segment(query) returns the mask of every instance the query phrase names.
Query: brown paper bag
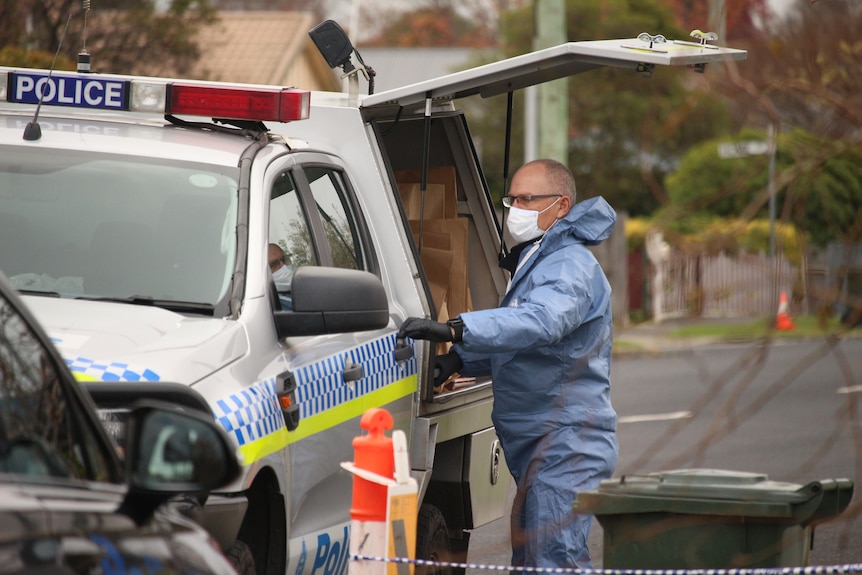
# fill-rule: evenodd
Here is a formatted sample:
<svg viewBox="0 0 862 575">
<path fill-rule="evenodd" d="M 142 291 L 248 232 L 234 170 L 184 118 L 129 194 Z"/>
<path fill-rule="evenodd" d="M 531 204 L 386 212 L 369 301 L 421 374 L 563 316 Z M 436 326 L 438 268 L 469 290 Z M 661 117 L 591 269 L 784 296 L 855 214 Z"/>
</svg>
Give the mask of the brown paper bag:
<svg viewBox="0 0 862 575">
<path fill-rule="evenodd" d="M 450 219 L 457 217 L 457 182 L 455 166 L 441 166 L 439 167 L 433 167 L 428 169 L 426 181 L 427 185 L 434 184 L 438 184 L 444 186 L 445 192 L 445 198 L 443 215 L 438 217 Z M 417 191 L 421 180 L 421 169 L 411 169 L 409 170 L 401 170 L 395 172 L 395 178 L 401 188 L 401 184 L 413 183 L 417 184 Z M 417 213 L 415 220 L 419 217 Z M 429 208 L 426 203 L 426 210 Z M 426 213 L 426 218 L 430 217 Z M 414 219 L 409 216 L 408 219 Z"/>
<path fill-rule="evenodd" d="M 446 301 L 447 315 L 446 319 L 454 317 L 461 313 L 471 310 L 467 276 L 467 220 L 463 218 L 456 218 L 452 219 L 432 220 L 424 221 L 423 232 L 427 238 L 435 237 L 431 234 L 445 234 L 449 239 L 449 245 L 452 259 L 448 273 L 448 285 Z M 414 234 L 418 234 L 419 228 L 419 221 L 411 221 L 410 224 Z M 425 270 L 430 279 L 430 271 L 426 265 Z M 441 303 L 436 301 L 439 310 L 443 307 Z M 425 250 L 423 242 L 423 254 Z M 425 264 L 423 255 L 423 266 Z"/>
<path fill-rule="evenodd" d="M 419 183 L 405 183 L 399 185 L 402 200 L 408 220 L 417 220 L 424 216 L 424 220 L 443 218 L 445 213 L 445 189 L 443 185 L 437 184 L 428 184 L 425 194 L 424 213 L 421 211 L 422 207 L 422 195 Z"/>
</svg>

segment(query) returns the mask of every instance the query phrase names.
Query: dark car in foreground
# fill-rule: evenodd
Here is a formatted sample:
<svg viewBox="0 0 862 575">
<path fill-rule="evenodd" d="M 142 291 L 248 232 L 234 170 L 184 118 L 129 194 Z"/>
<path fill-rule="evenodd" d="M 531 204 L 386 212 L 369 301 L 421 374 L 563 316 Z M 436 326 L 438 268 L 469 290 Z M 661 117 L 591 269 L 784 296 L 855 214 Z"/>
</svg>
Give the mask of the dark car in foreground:
<svg viewBox="0 0 862 575">
<path fill-rule="evenodd" d="M 239 467 L 233 446 L 208 415 L 166 403 L 140 403 L 131 410 L 125 423 L 123 457 L 100 423 L 92 400 L 76 381 L 44 332 L 36 323 L 4 276 L 0 275 L 0 558 L 3 573 L 162 573 L 235 574 L 233 568 L 209 534 L 165 502 L 180 496 L 199 497 L 238 478 Z"/>
</svg>

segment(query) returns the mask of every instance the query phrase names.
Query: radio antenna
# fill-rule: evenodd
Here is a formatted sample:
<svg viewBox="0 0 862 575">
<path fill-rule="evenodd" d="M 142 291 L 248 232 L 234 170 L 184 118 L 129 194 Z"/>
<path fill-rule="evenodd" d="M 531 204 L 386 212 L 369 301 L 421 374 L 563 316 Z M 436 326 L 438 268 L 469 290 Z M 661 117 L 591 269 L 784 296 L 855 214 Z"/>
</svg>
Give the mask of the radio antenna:
<svg viewBox="0 0 862 575">
<path fill-rule="evenodd" d="M 24 131 L 23 139 L 29 141 L 35 141 L 41 139 L 41 128 L 38 122 L 38 117 L 47 87 L 46 84 L 50 83 L 53 71 L 70 23 L 72 15 L 70 12 L 56 51 L 46 80 L 38 89 L 39 83 L 36 84 L 39 92 L 39 101 L 32 121 L 27 124 Z"/>
<path fill-rule="evenodd" d="M 87 41 L 87 32 L 88 16 L 90 9 L 91 0 L 83 0 L 84 21 L 83 26 L 82 51 L 78 53 L 77 60 L 77 72 L 82 73 L 87 73 L 91 71 L 91 66 L 90 55 L 87 51 L 86 43 Z"/>
</svg>

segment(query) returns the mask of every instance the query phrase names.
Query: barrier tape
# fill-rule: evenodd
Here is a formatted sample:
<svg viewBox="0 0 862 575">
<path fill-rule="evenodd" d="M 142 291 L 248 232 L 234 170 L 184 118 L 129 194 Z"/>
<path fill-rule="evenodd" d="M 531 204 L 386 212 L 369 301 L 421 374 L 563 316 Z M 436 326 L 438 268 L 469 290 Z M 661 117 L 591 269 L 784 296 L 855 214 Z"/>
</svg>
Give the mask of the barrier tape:
<svg viewBox="0 0 862 575">
<path fill-rule="evenodd" d="M 714 569 L 670 569 L 666 570 L 656 569 L 588 569 L 566 568 L 516 567 L 509 566 L 424 560 L 420 559 L 375 557 L 356 554 L 349 557 L 354 561 L 368 561 L 404 564 L 499 571 L 520 571 L 532 573 L 550 573 L 559 574 L 563 573 L 587 575 L 826 575 L 862 573 L 862 563 L 839 565 L 796 567 L 750 568 Z"/>
</svg>

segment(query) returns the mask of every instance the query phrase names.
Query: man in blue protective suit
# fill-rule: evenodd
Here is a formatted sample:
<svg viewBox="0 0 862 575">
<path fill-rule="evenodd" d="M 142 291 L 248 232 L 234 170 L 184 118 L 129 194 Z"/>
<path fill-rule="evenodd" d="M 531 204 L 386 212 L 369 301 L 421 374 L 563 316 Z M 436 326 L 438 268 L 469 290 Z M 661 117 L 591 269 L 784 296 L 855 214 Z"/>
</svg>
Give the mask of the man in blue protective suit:
<svg viewBox="0 0 862 575">
<path fill-rule="evenodd" d="M 517 489 L 511 518 L 512 530 L 513 566 L 592 568 L 587 543 L 592 516 L 573 513 L 572 507 L 578 491 L 597 488 L 600 481 L 611 476 L 617 461 L 616 416 L 610 401 L 610 370 L 612 335 L 611 288 L 602 269 L 588 247 L 609 238 L 616 220 L 615 212 L 600 196 L 575 204 L 575 183 L 569 168 L 553 160 L 535 160 L 518 169 L 503 204 L 509 209 L 505 227 L 516 244 L 500 265 L 512 272 L 511 282 L 499 308 L 464 313 L 445 324 L 422 318 L 408 318 L 402 325 L 398 336 L 455 343 L 451 352 L 435 359 L 435 383 L 440 384 L 455 372 L 465 376 L 492 374 L 494 394 L 493 420 Z"/>
</svg>

